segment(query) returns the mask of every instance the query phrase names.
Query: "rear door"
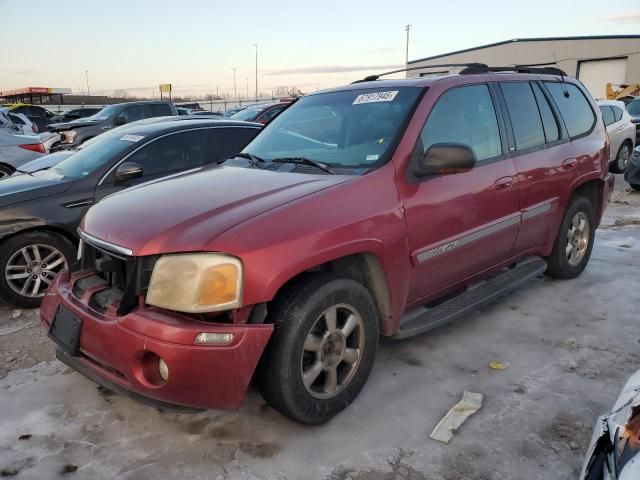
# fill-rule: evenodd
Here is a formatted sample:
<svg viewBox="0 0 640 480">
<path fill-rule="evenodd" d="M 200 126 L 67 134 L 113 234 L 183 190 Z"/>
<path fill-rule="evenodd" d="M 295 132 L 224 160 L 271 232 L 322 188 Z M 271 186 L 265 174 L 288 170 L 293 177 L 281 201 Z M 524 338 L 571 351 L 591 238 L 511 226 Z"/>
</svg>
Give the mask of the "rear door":
<svg viewBox="0 0 640 480">
<path fill-rule="evenodd" d="M 533 248 L 553 243 L 575 181 L 595 161 L 582 154 L 590 148 L 588 135 L 594 128 L 596 117 L 584 95 L 575 85 L 569 83 L 525 82 L 502 82 L 501 87 L 509 132 L 509 147 L 518 172 L 522 223 L 515 247 L 515 253 L 519 254 Z"/>
<path fill-rule="evenodd" d="M 117 163 L 105 176 L 96 188 L 96 201 L 112 193 L 138 184 L 199 167 L 206 163 L 208 155 L 208 145 L 203 129 L 199 129 L 167 134 L 154 140 L 131 153 Z M 133 162 L 142 166 L 143 172 L 141 177 L 124 182 L 117 182 L 116 177 L 117 167 L 124 162 Z"/>
<path fill-rule="evenodd" d="M 438 143 L 462 143 L 473 149 L 477 159 L 477 166 L 467 173 L 437 175 L 421 178 L 408 178 L 400 193 L 405 212 L 410 249 L 414 266 L 409 302 L 414 302 L 432 295 L 475 274 L 495 266 L 508 258 L 516 238 L 520 217 L 516 172 L 513 162 L 506 153 L 506 139 L 501 119 L 496 108 L 493 88 L 487 84 L 475 84 L 451 88 L 441 95 L 432 108 L 413 151 L 423 153 L 431 146 Z"/>
</svg>

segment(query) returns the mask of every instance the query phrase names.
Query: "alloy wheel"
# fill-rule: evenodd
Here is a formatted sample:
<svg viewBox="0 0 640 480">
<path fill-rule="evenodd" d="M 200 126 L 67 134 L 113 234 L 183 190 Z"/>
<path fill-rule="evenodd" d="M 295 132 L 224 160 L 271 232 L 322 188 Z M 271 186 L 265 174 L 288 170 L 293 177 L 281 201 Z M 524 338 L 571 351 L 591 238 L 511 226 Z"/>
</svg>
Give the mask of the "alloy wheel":
<svg viewBox="0 0 640 480">
<path fill-rule="evenodd" d="M 334 397 L 348 385 L 357 370 L 361 358 L 365 340 L 365 330 L 362 318 L 353 306 L 345 304 L 339 304 L 331 307 L 321 314 L 306 336 L 301 359 L 301 374 L 303 383 L 308 393 L 315 398 L 326 399 Z"/>
<path fill-rule="evenodd" d="M 629 146 L 626 144 L 622 146 L 618 156 L 617 162 L 618 170 L 623 173 L 626 169 L 627 164 L 630 157 L 631 151 Z"/>
<path fill-rule="evenodd" d="M 5 268 L 5 279 L 12 290 L 20 295 L 27 297 L 42 297 L 57 274 L 61 271 L 68 268 L 67 260 L 59 250 L 49 245 L 41 244 L 33 244 L 24 247 L 14 253 L 10 258 Z"/>
<path fill-rule="evenodd" d="M 586 214 L 584 212 L 578 211 L 573 217 L 567 233 L 567 243 L 565 251 L 568 262 L 570 266 L 574 267 L 580 264 L 585 255 L 589 245 L 590 237 L 590 230 L 589 221 Z"/>
</svg>

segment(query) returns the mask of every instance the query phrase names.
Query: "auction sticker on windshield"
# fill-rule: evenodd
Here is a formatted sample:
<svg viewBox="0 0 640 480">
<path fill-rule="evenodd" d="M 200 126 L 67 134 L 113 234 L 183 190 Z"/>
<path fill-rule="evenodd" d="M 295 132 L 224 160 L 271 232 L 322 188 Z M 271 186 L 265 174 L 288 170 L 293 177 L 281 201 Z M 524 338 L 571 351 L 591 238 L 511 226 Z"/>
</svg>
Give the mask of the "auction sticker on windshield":
<svg viewBox="0 0 640 480">
<path fill-rule="evenodd" d="M 144 137 L 140 135 L 139 135 L 128 134 L 123 136 L 119 139 L 121 140 L 133 142 L 137 142 L 143 139 Z"/>
<path fill-rule="evenodd" d="M 399 91 L 385 91 L 383 92 L 376 92 L 358 95 L 354 101 L 353 100 L 353 105 L 369 103 L 384 102 L 388 102 L 393 101 Z"/>
</svg>

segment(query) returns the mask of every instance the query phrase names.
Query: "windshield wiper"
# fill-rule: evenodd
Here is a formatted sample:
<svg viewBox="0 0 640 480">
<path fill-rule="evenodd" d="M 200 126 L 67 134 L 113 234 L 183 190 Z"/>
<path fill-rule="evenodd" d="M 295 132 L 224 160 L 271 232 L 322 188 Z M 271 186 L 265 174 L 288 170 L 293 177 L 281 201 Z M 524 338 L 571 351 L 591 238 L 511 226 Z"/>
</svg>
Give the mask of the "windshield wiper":
<svg viewBox="0 0 640 480">
<path fill-rule="evenodd" d="M 255 164 L 260 163 L 265 163 L 267 162 L 263 159 L 250 153 L 242 152 L 233 155 L 227 159 L 219 161 L 218 163 L 222 163 L 226 161 L 227 160 L 234 158 L 240 158 L 247 159 L 251 161 Z"/>
<path fill-rule="evenodd" d="M 35 170 L 33 171 L 28 171 L 17 169 L 16 170 L 17 172 L 30 175 L 33 176 L 34 173 L 52 168 L 49 166 L 46 167 L 43 167 Z"/>
<path fill-rule="evenodd" d="M 327 165 L 323 163 L 304 157 L 283 157 L 271 160 L 275 163 L 286 163 L 301 164 L 313 166 L 330 174 L 335 175 L 335 172 Z"/>
</svg>

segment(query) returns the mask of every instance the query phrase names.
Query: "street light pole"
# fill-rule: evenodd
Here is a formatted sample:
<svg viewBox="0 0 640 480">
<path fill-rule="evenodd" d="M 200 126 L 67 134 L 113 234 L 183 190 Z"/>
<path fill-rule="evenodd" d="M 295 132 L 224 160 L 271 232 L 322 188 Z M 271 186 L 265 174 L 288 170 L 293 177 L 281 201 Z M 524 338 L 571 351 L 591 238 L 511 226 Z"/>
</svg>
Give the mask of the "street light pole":
<svg viewBox="0 0 640 480">
<path fill-rule="evenodd" d="M 256 102 L 258 99 L 258 45 L 254 43 L 255 51 L 255 94 Z"/>
<path fill-rule="evenodd" d="M 408 65 L 409 49 L 409 34 L 411 27 L 410 23 L 405 26 L 406 34 L 406 53 L 405 64 Z"/>
<path fill-rule="evenodd" d="M 237 100 L 237 95 L 236 78 L 236 67 L 233 68 L 234 80 L 234 96 Z"/>
<path fill-rule="evenodd" d="M 87 96 L 90 96 L 89 82 L 88 75 L 88 70 L 85 70 L 86 79 L 87 91 Z"/>
</svg>

